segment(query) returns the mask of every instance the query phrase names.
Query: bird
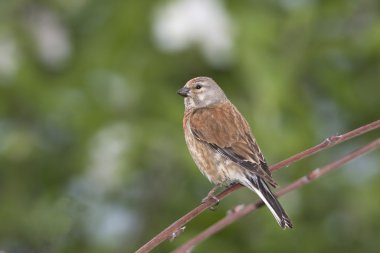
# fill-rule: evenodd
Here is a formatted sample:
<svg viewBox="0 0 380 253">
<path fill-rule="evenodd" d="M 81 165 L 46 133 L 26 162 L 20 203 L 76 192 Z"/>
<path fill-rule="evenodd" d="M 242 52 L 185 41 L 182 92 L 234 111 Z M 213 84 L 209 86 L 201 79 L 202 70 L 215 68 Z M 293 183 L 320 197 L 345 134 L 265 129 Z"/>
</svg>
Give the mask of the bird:
<svg viewBox="0 0 380 253">
<path fill-rule="evenodd" d="M 232 104 L 218 84 L 211 77 L 195 77 L 187 82 L 177 93 L 184 98 L 185 110 L 184 111 L 183 126 L 186 144 L 195 163 L 201 172 L 210 181 L 216 185 L 210 192 L 208 197 L 213 197 L 213 190 L 218 187 L 239 183 L 256 193 L 267 206 L 280 226 L 284 229 L 293 227 L 292 223 L 288 216 L 268 185 L 275 187 L 278 185 L 272 177 L 271 172 L 263 155 L 259 147 L 247 121 L 234 105 Z"/>
</svg>

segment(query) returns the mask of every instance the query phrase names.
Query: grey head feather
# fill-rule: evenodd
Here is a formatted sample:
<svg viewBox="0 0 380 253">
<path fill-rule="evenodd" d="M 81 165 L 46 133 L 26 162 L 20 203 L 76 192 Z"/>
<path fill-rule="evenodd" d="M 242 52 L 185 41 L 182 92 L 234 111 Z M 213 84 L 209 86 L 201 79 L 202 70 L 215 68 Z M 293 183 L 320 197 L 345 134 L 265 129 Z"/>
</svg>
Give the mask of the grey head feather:
<svg viewBox="0 0 380 253">
<path fill-rule="evenodd" d="M 207 107 L 216 104 L 224 102 L 228 100 L 222 89 L 218 85 L 214 80 L 208 77 L 197 77 L 190 80 L 186 83 L 184 87 L 188 89 L 188 94 L 185 98 L 185 110 Z"/>
</svg>

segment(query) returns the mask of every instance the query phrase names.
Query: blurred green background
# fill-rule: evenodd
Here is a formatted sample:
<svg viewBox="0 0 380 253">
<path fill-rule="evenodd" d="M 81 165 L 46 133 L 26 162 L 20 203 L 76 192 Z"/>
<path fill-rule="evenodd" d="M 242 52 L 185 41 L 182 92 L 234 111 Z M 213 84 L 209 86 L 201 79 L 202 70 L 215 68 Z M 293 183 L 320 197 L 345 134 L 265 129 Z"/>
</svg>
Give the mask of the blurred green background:
<svg viewBox="0 0 380 253">
<path fill-rule="evenodd" d="M 198 171 L 186 148 L 182 131 L 183 99 L 175 93 L 190 78 L 203 75 L 214 77 L 249 122 L 270 165 L 320 142 L 328 136 L 345 132 L 378 119 L 380 115 L 380 2 L 376 0 L 351 1 L 293 0 L 247 1 L 185 0 L 152 1 L 94 0 L 1 0 L 0 5 L 0 252 L 132 252 L 164 228 L 198 204 L 212 186 Z M 200 245 L 194 252 L 380 252 L 379 151 L 375 151 L 281 199 L 295 226 L 293 230 L 282 231 L 268 211 L 263 209 L 240 220 Z M 274 178 L 283 186 L 314 168 L 322 166 L 379 136 L 379 130 L 316 155 L 275 173 Z M 225 215 L 234 205 L 253 202 L 258 196 L 243 188 L 223 201 L 215 212 L 207 211 L 186 226 L 185 232 L 175 241 L 162 244 L 153 252 L 169 252 Z"/>
</svg>

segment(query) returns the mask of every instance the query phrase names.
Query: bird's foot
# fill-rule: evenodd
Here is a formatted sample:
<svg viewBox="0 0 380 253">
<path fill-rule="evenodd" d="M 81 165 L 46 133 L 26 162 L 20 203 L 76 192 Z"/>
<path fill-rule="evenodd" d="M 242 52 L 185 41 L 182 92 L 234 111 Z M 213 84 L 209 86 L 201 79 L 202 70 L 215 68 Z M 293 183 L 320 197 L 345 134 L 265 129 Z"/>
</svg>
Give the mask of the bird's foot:
<svg viewBox="0 0 380 253">
<path fill-rule="evenodd" d="M 219 188 L 219 185 L 217 185 L 213 188 L 212 188 L 205 198 L 202 199 L 202 203 L 204 203 L 210 200 L 213 200 L 214 204 L 215 205 L 212 205 L 209 209 L 213 211 L 217 209 L 216 208 L 219 204 L 220 201 L 215 195 L 216 190 Z"/>
</svg>

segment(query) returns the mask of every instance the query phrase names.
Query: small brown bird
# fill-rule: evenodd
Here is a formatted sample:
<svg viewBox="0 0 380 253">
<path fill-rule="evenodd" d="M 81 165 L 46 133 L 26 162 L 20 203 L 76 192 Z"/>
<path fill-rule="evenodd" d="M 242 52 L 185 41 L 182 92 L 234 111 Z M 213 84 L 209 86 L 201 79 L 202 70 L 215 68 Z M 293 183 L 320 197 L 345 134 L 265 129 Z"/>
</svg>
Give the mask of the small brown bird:
<svg viewBox="0 0 380 253">
<path fill-rule="evenodd" d="M 222 90 L 215 81 L 207 77 L 197 77 L 188 81 L 177 93 L 184 97 L 185 109 L 183 123 L 185 138 L 188 148 L 193 159 L 200 170 L 209 180 L 218 186 L 234 183 L 239 183 L 253 191 L 262 199 L 272 213 L 279 224 L 283 228 L 292 228 L 292 223 L 280 204 L 268 186 L 267 183 L 276 188 L 277 184 L 271 177 L 271 173 L 246 120 L 228 99 Z"/>
</svg>

